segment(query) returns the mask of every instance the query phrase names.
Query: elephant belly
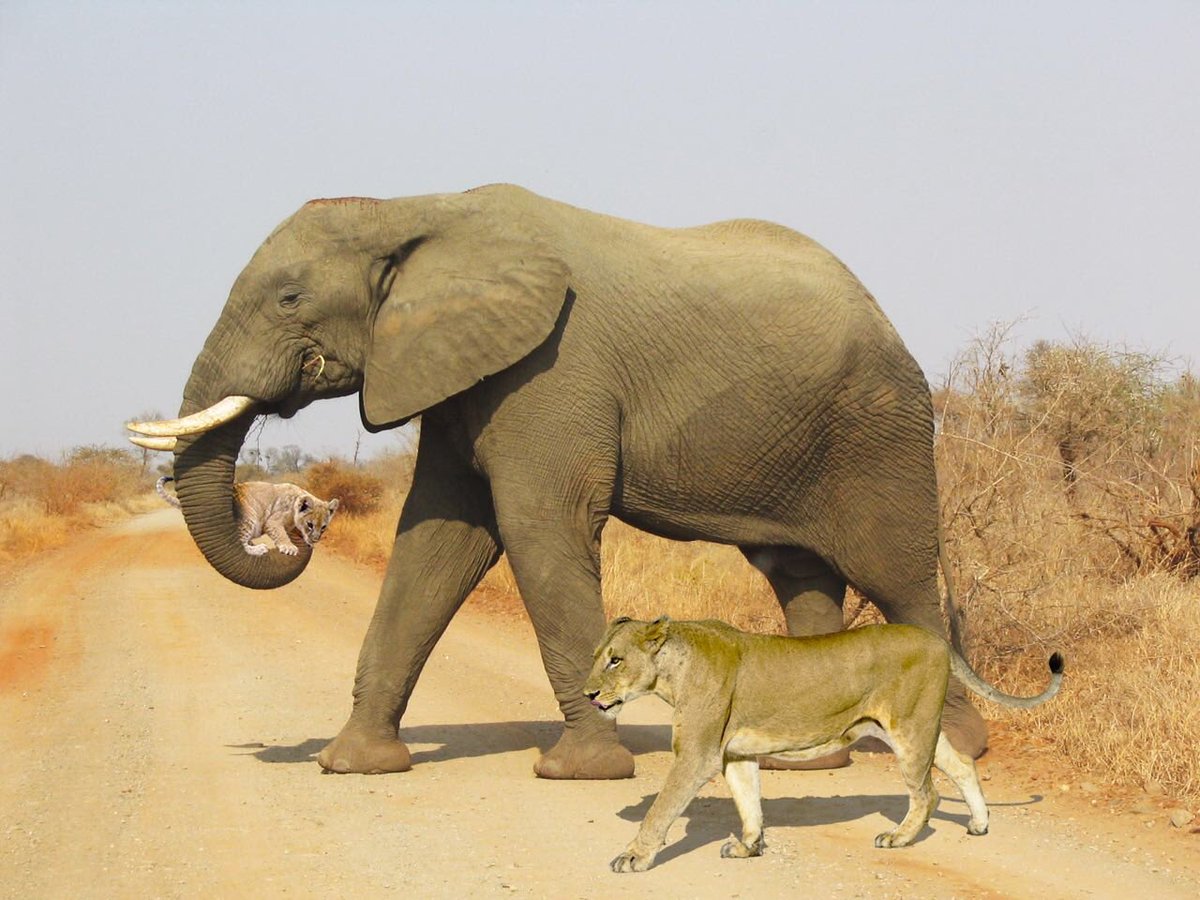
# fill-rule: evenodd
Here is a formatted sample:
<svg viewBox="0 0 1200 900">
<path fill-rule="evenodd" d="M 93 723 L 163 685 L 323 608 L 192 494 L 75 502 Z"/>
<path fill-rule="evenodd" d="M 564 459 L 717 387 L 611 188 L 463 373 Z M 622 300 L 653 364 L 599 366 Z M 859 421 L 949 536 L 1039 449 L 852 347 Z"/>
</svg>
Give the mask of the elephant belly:
<svg viewBox="0 0 1200 900">
<path fill-rule="evenodd" d="M 648 532 L 676 540 L 703 540 L 721 543 L 767 545 L 795 543 L 797 529 L 805 525 L 804 505 L 794 499 L 792 492 L 745 491 L 738 485 L 722 485 L 713 481 L 696 484 L 689 492 L 687 484 L 657 485 L 657 491 L 636 483 L 619 482 L 612 512 L 617 518 Z"/>
</svg>

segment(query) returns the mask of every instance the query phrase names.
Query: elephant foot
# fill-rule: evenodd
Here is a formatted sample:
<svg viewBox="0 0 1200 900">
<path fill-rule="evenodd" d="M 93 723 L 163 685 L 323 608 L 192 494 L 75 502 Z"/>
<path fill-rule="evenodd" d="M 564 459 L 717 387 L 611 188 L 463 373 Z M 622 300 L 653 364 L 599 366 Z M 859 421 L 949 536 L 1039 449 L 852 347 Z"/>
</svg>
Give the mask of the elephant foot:
<svg viewBox="0 0 1200 900">
<path fill-rule="evenodd" d="M 955 749 L 973 759 L 979 758 L 986 751 L 988 744 L 988 725 L 979 712 L 960 689 L 955 690 L 953 685 L 948 693 L 942 719 L 942 728 Z"/>
<path fill-rule="evenodd" d="M 820 770 L 841 768 L 850 764 L 850 751 L 848 747 L 817 758 L 806 760 L 789 760 L 768 756 L 759 757 L 759 765 L 761 769 L 776 770 Z"/>
<path fill-rule="evenodd" d="M 368 736 L 360 732 L 345 729 L 318 753 L 317 761 L 326 772 L 376 774 L 408 771 L 411 767 L 411 758 L 407 746 L 395 737 Z"/>
<path fill-rule="evenodd" d="M 631 752 L 619 743 L 614 735 L 592 735 L 581 738 L 568 728 L 556 745 L 540 757 L 534 766 L 534 772 L 539 777 L 549 779 L 620 779 L 633 777 L 634 761 Z"/>
</svg>

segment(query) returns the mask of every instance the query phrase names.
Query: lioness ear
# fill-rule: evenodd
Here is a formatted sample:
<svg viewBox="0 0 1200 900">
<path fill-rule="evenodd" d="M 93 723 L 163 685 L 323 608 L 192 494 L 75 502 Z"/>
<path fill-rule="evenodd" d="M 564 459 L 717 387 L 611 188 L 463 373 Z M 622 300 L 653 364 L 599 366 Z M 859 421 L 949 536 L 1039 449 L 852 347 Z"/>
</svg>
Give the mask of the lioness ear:
<svg viewBox="0 0 1200 900">
<path fill-rule="evenodd" d="M 644 649 L 651 653 L 657 653 L 667 639 L 669 631 L 670 618 L 664 615 L 653 621 L 647 626 L 642 643 Z"/>
<path fill-rule="evenodd" d="M 624 615 L 613 620 L 607 628 L 604 635 L 596 649 L 596 654 L 600 653 L 604 646 L 608 644 L 619 627 L 634 620 Z"/>
</svg>

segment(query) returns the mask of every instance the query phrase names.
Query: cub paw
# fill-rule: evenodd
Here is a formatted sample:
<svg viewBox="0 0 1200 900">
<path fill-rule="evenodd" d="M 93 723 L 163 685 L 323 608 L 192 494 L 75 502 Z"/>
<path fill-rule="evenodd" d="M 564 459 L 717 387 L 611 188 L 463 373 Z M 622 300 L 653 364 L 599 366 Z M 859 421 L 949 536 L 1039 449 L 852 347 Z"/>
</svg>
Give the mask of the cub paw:
<svg viewBox="0 0 1200 900">
<path fill-rule="evenodd" d="M 297 547 L 293 544 L 284 544 L 278 546 L 278 550 L 282 553 L 289 556 L 296 556 L 299 552 Z"/>
<path fill-rule="evenodd" d="M 268 546 L 261 544 L 249 544 L 243 545 L 247 555 L 258 556 L 262 556 L 268 552 Z"/>
</svg>

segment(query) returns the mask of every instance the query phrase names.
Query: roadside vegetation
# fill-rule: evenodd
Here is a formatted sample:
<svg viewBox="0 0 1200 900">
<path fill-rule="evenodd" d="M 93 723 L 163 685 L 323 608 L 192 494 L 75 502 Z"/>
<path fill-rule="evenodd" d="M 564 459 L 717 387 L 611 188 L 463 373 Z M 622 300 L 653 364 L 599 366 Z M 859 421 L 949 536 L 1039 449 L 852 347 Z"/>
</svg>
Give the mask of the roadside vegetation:
<svg viewBox="0 0 1200 900">
<path fill-rule="evenodd" d="M 1044 685 L 1046 656 L 1055 648 L 1067 654 L 1068 674 L 1061 697 L 1031 712 L 989 707 L 984 714 L 1031 746 L 1048 747 L 1096 782 L 1163 792 L 1195 810 L 1200 806 L 1200 666 L 1195 649 L 1200 643 L 1200 381 L 1156 356 L 1079 340 L 1014 350 L 1008 326 L 994 327 L 967 346 L 935 393 L 942 517 L 959 607 L 965 614 L 970 661 L 982 675 L 1012 693 L 1034 693 Z M 750 630 L 783 632 L 783 620 L 770 588 L 733 547 L 664 541 L 612 520 L 606 529 L 601 559 L 607 615 L 716 617 Z M 28 456 L 0 461 L 0 564 L 59 545 L 80 529 L 154 507 L 152 462 L 140 453 L 90 447 L 73 450 L 56 463 Z M 399 510 L 412 480 L 412 450 L 398 450 L 363 462 L 305 457 L 296 447 L 244 452 L 238 478 L 295 481 L 326 500 L 337 496 L 343 504 L 321 547 L 382 571 L 390 554 Z M 469 603 L 497 612 L 520 615 L 522 608 L 512 572 L 504 561 L 488 575 Z M 874 608 L 852 593 L 845 604 L 848 625 L 878 621 Z"/>
</svg>

